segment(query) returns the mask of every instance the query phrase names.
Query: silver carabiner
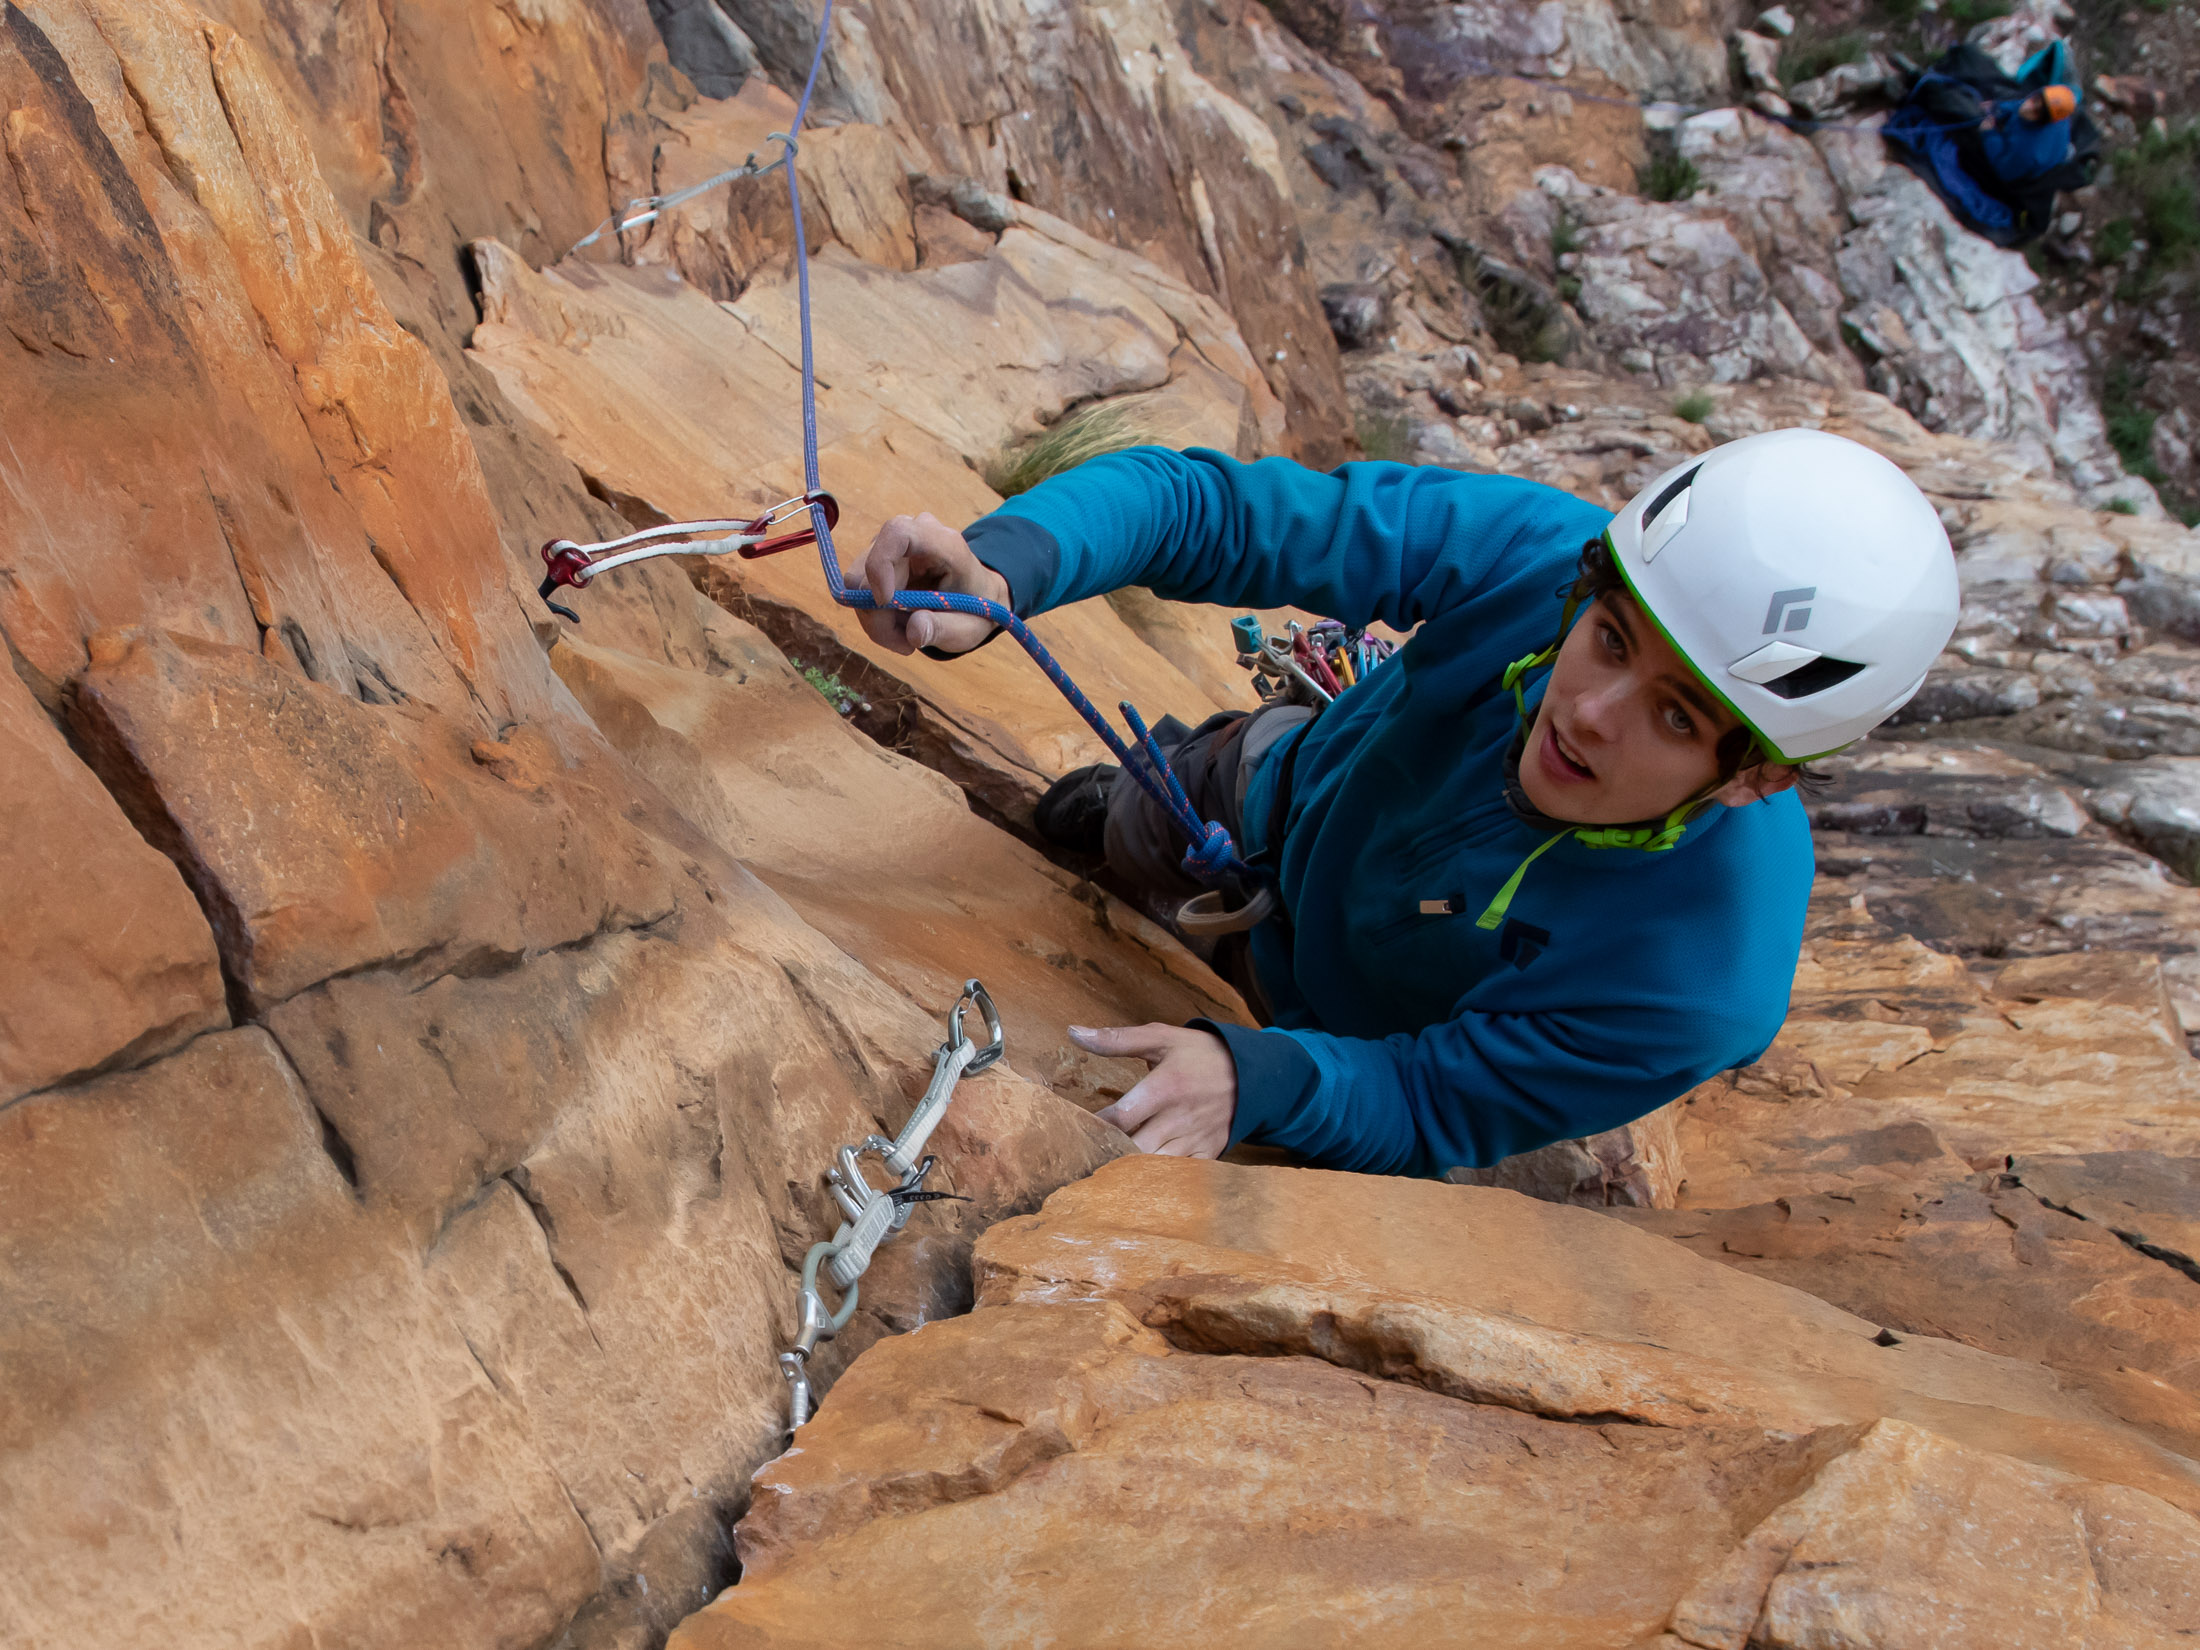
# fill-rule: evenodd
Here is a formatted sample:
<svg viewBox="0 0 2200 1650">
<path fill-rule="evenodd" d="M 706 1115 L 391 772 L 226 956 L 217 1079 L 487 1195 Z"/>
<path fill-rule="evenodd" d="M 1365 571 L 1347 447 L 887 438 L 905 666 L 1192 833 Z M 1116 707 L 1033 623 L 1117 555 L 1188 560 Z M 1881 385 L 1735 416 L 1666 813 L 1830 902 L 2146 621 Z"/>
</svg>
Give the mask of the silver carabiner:
<svg viewBox="0 0 2200 1650">
<path fill-rule="evenodd" d="M 963 1074 L 968 1075 L 983 1070 L 999 1060 L 1004 1052 L 1004 1033 L 994 1004 L 980 981 L 973 979 L 967 981 L 951 1013 L 949 1041 L 941 1052 L 951 1053 L 969 1041 L 962 1027 L 966 1006 L 975 1006 L 981 1014 L 990 1040 L 963 1068 Z"/>
</svg>

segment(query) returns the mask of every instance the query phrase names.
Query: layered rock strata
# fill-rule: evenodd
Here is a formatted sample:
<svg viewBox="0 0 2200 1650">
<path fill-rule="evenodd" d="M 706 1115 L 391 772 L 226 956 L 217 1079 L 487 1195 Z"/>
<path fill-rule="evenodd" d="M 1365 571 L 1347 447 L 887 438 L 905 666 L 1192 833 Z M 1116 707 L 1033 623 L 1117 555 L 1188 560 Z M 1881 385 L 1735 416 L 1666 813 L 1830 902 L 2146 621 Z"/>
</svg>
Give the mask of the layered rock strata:
<svg viewBox="0 0 2200 1650">
<path fill-rule="evenodd" d="M 755 1506 L 736 1532 L 745 1579 L 674 1635 L 680 1650 L 834 1642 L 822 1604 L 886 1624 L 887 1642 L 1350 1643 L 1386 1631 L 1453 1643 L 1715 1646 L 1904 1642 L 2170 1645 L 2200 1625 L 2185 1577 L 2200 1549 L 2200 1469 L 2112 1419 L 2046 1368 L 1938 1340 L 1908 1337 L 1645 1236 L 1618 1242 L 1605 1218 L 1496 1191 L 1141 1158 L 1112 1165 L 980 1242 L 976 1313 L 879 1347 L 849 1374 L 799 1447 L 759 1475 Z"/>
</svg>

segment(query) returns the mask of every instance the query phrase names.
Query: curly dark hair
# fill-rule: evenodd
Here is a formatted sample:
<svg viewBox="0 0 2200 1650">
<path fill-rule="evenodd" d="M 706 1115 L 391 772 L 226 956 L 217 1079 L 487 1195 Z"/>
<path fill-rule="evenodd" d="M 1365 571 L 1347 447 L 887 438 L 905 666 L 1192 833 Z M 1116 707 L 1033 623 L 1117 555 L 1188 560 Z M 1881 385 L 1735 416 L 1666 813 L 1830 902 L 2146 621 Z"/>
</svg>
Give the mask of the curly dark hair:
<svg viewBox="0 0 2200 1650">
<path fill-rule="evenodd" d="M 1760 766 L 1794 771 L 1796 789 L 1814 797 L 1832 785 L 1833 776 L 1808 764 L 1780 762 L 1765 751 L 1749 728 L 1741 725 L 1722 735 L 1714 751 L 1722 784 L 1743 772 Z M 1613 595 L 1635 602 L 1606 541 L 1601 537 L 1588 541 L 1578 559 L 1576 580 L 1563 592 L 1581 607 Z"/>
</svg>

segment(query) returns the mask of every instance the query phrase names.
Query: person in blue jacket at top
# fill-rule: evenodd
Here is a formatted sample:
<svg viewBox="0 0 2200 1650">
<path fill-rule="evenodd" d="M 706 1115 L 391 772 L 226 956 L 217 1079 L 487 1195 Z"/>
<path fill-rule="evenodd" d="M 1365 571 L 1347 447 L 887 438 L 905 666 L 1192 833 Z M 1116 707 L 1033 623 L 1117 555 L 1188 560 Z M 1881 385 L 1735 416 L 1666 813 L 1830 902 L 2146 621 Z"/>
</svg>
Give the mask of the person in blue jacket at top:
<svg viewBox="0 0 2200 1650">
<path fill-rule="evenodd" d="M 2067 85 L 2051 84 L 2022 98 L 1999 101 L 1981 115 L 1981 148 L 1996 176 L 2010 183 L 2022 183 L 2042 176 L 2067 162 L 2072 150 L 2071 121 L 2079 104 L 2076 91 Z"/>
<path fill-rule="evenodd" d="M 1432 1175 L 1620 1125 L 1763 1051 L 1784 1019 L 1814 869 L 1807 819 L 1792 789 L 1800 764 L 1850 744 L 1909 700 L 1951 633 L 1959 604 L 1953 558 L 1937 513 L 1896 466 L 1865 448 L 1823 432 L 1787 429 L 1726 444 L 1659 477 L 1617 515 L 1526 480 L 1371 462 L 1320 474 L 1289 461 L 1141 448 L 1095 459 L 1016 498 L 960 534 L 927 515 L 890 521 L 867 553 L 862 576 L 880 597 L 908 587 L 952 589 L 1005 602 L 1025 616 L 1132 585 L 1181 601 L 1307 610 L 1414 631 L 1405 647 L 1315 717 L 1293 706 L 1213 717 L 1169 752 L 1203 817 L 1220 820 L 1274 885 L 1234 977 L 1264 1027 L 1201 1023 L 1074 1030 L 1084 1049 L 1150 1061 L 1148 1075 L 1104 1114 L 1145 1150 L 1208 1157 L 1248 1140 L 1341 1170 Z M 1163 811 L 1109 768 L 1072 775 L 1049 795 L 1056 823 L 1082 792 L 1116 871 L 1157 892 L 1189 892 Z M 862 620 L 884 645 L 952 656 L 990 639 L 981 617 L 879 611 Z"/>
</svg>

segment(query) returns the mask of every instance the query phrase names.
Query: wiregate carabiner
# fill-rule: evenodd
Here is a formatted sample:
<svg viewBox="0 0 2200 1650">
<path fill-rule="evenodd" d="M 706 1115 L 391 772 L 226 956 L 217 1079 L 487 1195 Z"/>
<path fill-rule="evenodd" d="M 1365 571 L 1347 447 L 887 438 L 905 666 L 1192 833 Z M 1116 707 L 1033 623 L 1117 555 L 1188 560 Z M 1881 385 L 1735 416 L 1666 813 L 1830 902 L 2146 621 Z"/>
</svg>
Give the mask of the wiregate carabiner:
<svg viewBox="0 0 2200 1650">
<path fill-rule="evenodd" d="M 828 492 L 816 491 L 783 501 L 749 523 L 745 531 L 749 535 L 762 535 L 775 526 L 800 514 L 806 514 L 813 505 L 822 513 L 828 530 L 838 526 L 839 508 L 836 499 Z M 737 552 L 742 559 L 756 559 L 816 541 L 815 523 L 807 528 L 778 537 L 739 546 Z"/>
</svg>

